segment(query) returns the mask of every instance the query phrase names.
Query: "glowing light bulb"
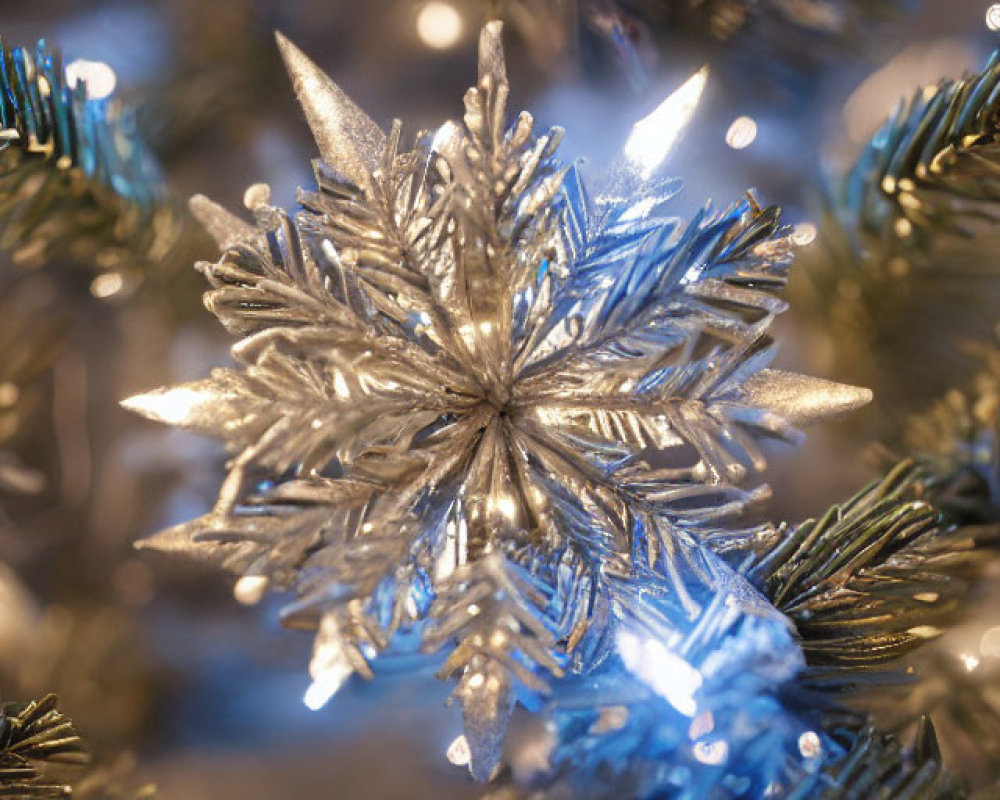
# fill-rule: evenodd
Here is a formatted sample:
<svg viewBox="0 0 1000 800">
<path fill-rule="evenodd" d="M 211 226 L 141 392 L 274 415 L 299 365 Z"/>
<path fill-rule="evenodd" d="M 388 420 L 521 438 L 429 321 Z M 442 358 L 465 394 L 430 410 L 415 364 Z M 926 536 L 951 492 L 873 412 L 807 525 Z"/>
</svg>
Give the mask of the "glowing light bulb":
<svg viewBox="0 0 1000 800">
<path fill-rule="evenodd" d="M 250 606 L 257 605 L 262 599 L 268 587 L 269 581 L 267 577 L 262 575 L 244 575 L 235 584 L 233 592 L 235 599 L 242 605 Z"/>
<path fill-rule="evenodd" d="M 624 157 L 633 164 L 644 180 L 649 178 L 664 160 L 690 120 L 699 102 L 708 78 L 709 71 L 707 67 L 703 67 L 663 101 L 651 114 L 634 124 L 624 148 Z"/>
<path fill-rule="evenodd" d="M 992 31 L 1000 31 L 1000 3 L 994 3 L 987 8 L 985 18 L 987 27 Z"/>
<path fill-rule="evenodd" d="M 463 31 L 463 21 L 455 7 L 448 3 L 442 2 L 430 2 L 425 5 L 418 14 L 416 23 L 418 36 L 428 46 L 434 49 L 447 49 L 453 47 L 459 40 Z"/>
<path fill-rule="evenodd" d="M 446 754 L 449 762 L 456 766 L 467 766 L 471 757 L 470 749 L 465 735 L 459 735 L 449 746 Z"/>
<path fill-rule="evenodd" d="M 967 671 L 971 672 L 978 668 L 980 664 L 980 660 L 977 656 L 966 654 L 961 654 L 960 658 L 964 665 Z"/>
<path fill-rule="evenodd" d="M 337 692 L 350 674 L 350 669 L 334 673 L 327 674 L 316 680 L 310 685 L 303 697 L 303 702 L 310 711 L 317 711 L 322 709 Z"/>
<path fill-rule="evenodd" d="M 798 246 L 807 246 L 816 240 L 818 233 L 818 228 L 812 223 L 806 221 L 795 226 L 791 236 L 793 243 Z"/>
<path fill-rule="evenodd" d="M 644 638 L 623 628 L 616 637 L 616 647 L 626 667 L 658 694 L 665 699 L 678 711 L 688 717 L 695 717 L 697 704 L 694 696 L 704 683 L 701 674 L 684 659 L 671 651 L 662 643 L 654 639 Z"/>
<path fill-rule="evenodd" d="M 104 299 L 111 297 L 120 292 L 124 286 L 124 280 L 122 274 L 115 272 L 108 272 L 100 275 L 94 278 L 90 286 L 90 292 L 95 298 Z"/>
<path fill-rule="evenodd" d="M 88 98 L 93 99 L 102 99 L 111 95 L 116 86 L 117 79 L 114 70 L 107 64 L 103 62 L 78 59 L 67 65 L 65 72 L 68 85 L 74 88 L 81 80 L 85 85 Z"/>
<path fill-rule="evenodd" d="M 750 146 L 756 139 L 758 132 L 758 126 L 753 118 L 746 116 L 741 116 L 734 120 L 727 131 L 725 138 L 726 143 L 732 148 L 736 150 L 741 150 Z"/>
<path fill-rule="evenodd" d="M 311 710 L 319 710 L 333 697 L 354 671 L 349 654 L 340 633 L 340 627 L 335 616 L 327 613 L 321 620 L 309 669 L 313 681 L 304 696 L 303 702 Z"/>
<path fill-rule="evenodd" d="M 810 730 L 801 734 L 798 740 L 798 747 L 801 754 L 806 758 L 814 758 L 820 754 L 822 750 L 822 744 L 818 734 L 814 731 Z"/>
<path fill-rule="evenodd" d="M 729 750 L 728 744 L 723 740 L 718 740 L 713 742 L 698 742 L 694 744 L 692 750 L 696 759 L 702 763 L 709 765 L 719 765 L 725 762 L 728 756 Z"/>
</svg>

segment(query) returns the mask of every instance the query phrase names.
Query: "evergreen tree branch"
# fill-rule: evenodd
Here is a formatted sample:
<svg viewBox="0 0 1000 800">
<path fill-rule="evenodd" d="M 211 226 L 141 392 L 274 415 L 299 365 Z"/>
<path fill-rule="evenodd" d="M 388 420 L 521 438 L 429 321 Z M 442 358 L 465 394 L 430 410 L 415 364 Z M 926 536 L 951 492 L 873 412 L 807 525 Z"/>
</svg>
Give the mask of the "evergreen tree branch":
<svg viewBox="0 0 1000 800">
<path fill-rule="evenodd" d="M 22 800 L 39 800 L 69 796 L 72 790 L 67 786 L 45 780 L 44 765 L 53 763 L 76 764 L 86 763 L 87 759 L 82 741 L 67 718 L 56 709 L 57 697 L 49 695 L 41 700 L 28 703 L 6 703 L 0 706 L 0 797 Z"/>
<path fill-rule="evenodd" d="M 809 663 L 815 666 L 835 666 L 862 671 L 892 661 L 917 648 L 957 614 L 970 584 L 983 562 L 975 547 L 982 532 L 957 526 L 924 498 L 928 472 L 914 461 L 904 461 L 842 505 L 835 505 L 820 518 L 782 529 L 772 548 L 751 568 L 750 576 L 762 586 L 775 605 L 795 622 Z"/>
<path fill-rule="evenodd" d="M 918 89 L 872 137 L 848 171 L 830 186 L 818 243 L 803 252 L 803 268 L 792 286 L 796 308 L 825 323 L 842 368 L 863 377 L 879 396 L 905 408 L 921 396 L 915 385 L 935 396 L 957 380 L 955 352 L 958 342 L 986 338 L 993 324 L 995 300 L 991 254 L 996 244 L 995 226 L 1000 219 L 1000 55 L 995 54 L 981 71 Z M 886 381 L 884 367 L 891 362 L 893 382 Z M 927 359 L 933 359 L 934 369 L 927 370 Z"/>
<path fill-rule="evenodd" d="M 181 221 L 169 202 L 167 191 L 155 162 L 138 137 L 131 114 L 109 100 L 88 98 L 84 80 L 70 87 L 59 52 L 40 42 L 33 53 L 25 48 L 10 48 L 0 40 L 0 221 L 0 249 L 12 251 L 15 261 L 31 264 L 47 263 L 58 255 L 104 270 L 131 271 L 137 261 L 141 264 L 160 260 L 177 241 Z"/>
<path fill-rule="evenodd" d="M 984 365 L 967 390 L 952 389 L 923 413 L 909 418 L 902 432 L 901 445 L 905 452 L 911 453 L 922 462 L 933 479 L 929 484 L 935 503 L 945 509 L 955 518 L 970 524 L 999 521 L 1000 517 L 1000 393 L 1000 351 L 993 347 L 980 346 L 973 349 L 979 354 Z"/>
<path fill-rule="evenodd" d="M 933 725 L 926 717 L 921 722 L 915 739 L 908 747 L 893 736 L 881 733 L 870 725 L 842 732 L 845 748 L 843 754 L 832 759 L 816 774 L 802 776 L 785 796 L 789 800 L 843 800 L 862 797 L 883 800 L 906 797 L 910 800 L 957 800 L 965 795 L 955 778 L 944 769 Z"/>
<path fill-rule="evenodd" d="M 971 237 L 976 220 L 996 222 L 1000 195 L 1000 128 L 996 117 L 1000 108 L 1000 53 L 995 53 L 981 71 L 957 80 L 943 80 L 935 87 L 919 89 L 908 102 L 901 102 L 896 112 L 872 138 L 846 177 L 836 201 L 843 227 L 860 238 L 856 243 L 860 250 L 870 243 L 861 238 L 872 236 L 890 249 L 931 248 L 935 237 L 944 232 Z"/>
</svg>

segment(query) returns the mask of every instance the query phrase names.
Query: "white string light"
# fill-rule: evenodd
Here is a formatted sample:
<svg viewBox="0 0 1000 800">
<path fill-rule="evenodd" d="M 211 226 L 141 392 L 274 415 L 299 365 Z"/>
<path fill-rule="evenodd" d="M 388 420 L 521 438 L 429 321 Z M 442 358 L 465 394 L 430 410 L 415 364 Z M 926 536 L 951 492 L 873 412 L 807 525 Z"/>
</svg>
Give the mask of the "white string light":
<svg viewBox="0 0 1000 800">
<path fill-rule="evenodd" d="M 427 4 L 419 11 L 417 18 L 417 33 L 421 40 L 429 47 L 436 49 L 447 49 L 453 47 L 459 40 L 463 31 L 463 21 L 455 7 L 448 3 L 435 1 Z"/>
</svg>

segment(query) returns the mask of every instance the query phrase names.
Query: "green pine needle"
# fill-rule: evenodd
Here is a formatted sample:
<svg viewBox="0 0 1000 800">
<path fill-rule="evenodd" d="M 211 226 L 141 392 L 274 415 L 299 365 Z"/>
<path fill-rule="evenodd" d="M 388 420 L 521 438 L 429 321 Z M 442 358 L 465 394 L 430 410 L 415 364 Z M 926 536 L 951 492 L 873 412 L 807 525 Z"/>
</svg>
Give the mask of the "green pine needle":
<svg viewBox="0 0 1000 800">
<path fill-rule="evenodd" d="M 969 391 L 953 388 L 923 413 L 912 417 L 906 424 L 902 436 L 902 447 L 921 461 L 934 478 L 930 486 L 936 504 L 945 509 L 954 517 L 966 523 L 997 522 L 1000 518 L 1000 351 L 994 347 L 978 347 L 984 366 L 976 376 Z"/>
<path fill-rule="evenodd" d="M 1000 198 L 1000 128 L 997 117 L 1000 106 L 1000 53 L 995 53 L 981 71 L 958 80 L 944 80 L 936 86 L 918 90 L 908 102 L 901 102 L 896 112 L 873 137 L 846 178 L 837 201 L 841 223 L 859 236 L 873 236 L 890 249 L 932 246 L 934 238 L 942 233 L 973 236 L 975 221 L 997 222 Z"/>
<path fill-rule="evenodd" d="M 926 718 L 920 723 L 916 738 L 911 746 L 906 747 L 896 738 L 879 732 L 870 726 L 847 733 L 845 755 L 829 762 L 819 774 L 805 776 L 784 796 L 789 800 L 913 800 L 957 800 L 965 795 L 956 781 L 944 768 L 933 725 Z"/>
<path fill-rule="evenodd" d="M 803 252 L 799 278 L 791 283 L 795 306 L 808 323 L 820 321 L 836 354 L 839 369 L 872 387 L 888 408 L 909 409 L 940 393 L 960 377 L 963 360 L 954 357 L 958 342 L 987 338 L 995 320 L 997 271 L 991 254 L 996 250 L 1000 203 L 1000 56 L 997 52 L 980 72 L 917 89 L 875 133 L 848 172 L 831 186 L 818 241 Z"/>
<path fill-rule="evenodd" d="M 33 54 L 24 48 L 8 48 L 0 39 L 0 249 L 12 251 L 15 261 L 31 264 L 45 263 L 58 256 L 106 270 L 125 270 L 163 257 L 178 235 L 178 219 L 167 201 L 167 194 L 156 164 L 139 139 L 130 115 L 110 101 L 88 99 L 83 81 L 69 88 L 59 52 L 49 50 L 42 40 Z"/>
<path fill-rule="evenodd" d="M 82 764 L 88 762 L 83 743 L 68 719 L 57 710 L 57 697 L 50 694 L 41 700 L 28 703 L 7 703 L 0 706 L 0 798 L 15 798 L 19 800 L 39 800 L 69 796 L 71 791 L 68 786 L 44 780 L 43 765 L 47 763 Z"/>
<path fill-rule="evenodd" d="M 773 548 L 751 569 L 751 576 L 761 584 L 775 605 L 795 622 L 809 664 L 865 670 L 897 659 L 939 634 L 939 627 L 958 613 L 971 579 L 982 562 L 972 531 L 958 528 L 922 497 L 927 473 L 913 461 L 903 461 L 881 480 L 873 483 L 845 503 L 831 507 L 819 520 L 810 520 L 782 531 Z"/>
</svg>

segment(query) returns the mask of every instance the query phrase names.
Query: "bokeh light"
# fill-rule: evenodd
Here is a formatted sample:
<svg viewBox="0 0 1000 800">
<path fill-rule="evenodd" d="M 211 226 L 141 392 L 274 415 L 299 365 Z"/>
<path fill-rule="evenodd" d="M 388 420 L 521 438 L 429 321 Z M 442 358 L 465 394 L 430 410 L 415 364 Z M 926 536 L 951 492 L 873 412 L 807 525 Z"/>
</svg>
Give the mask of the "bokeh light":
<svg viewBox="0 0 1000 800">
<path fill-rule="evenodd" d="M 741 150 L 747 148 L 755 141 L 758 132 L 758 128 L 757 124 L 753 118 L 746 116 L 741 116 L 734 120 L 727 131 L 725 138 L 727 145 L 736 150 Z"/>
<path fill-rule="evenodd" d="M 1000 31 L 1000 3 L 992 3 L 987 10 L 985 16 L 987 27 L 992 31 Z"/>
<path fill-rule="evenodd" d="M 91 283 L 90 287 L 90 291 L 93 296 L 100 299 L 105 299 L 113 296 L 119 293 L 124 287 L 124 278 L 119 272 L 108 272 L 95 277 Z"/>
<path fill-rule="evenodd" d="M 455 7 L 447 3 L 441 2 L 430 2 L 421 9 L 417 17 L 417 32 L 421 40 L 428 46 L 434 49 L 447 49 L 453 47 L 460 40 L 463 30 L 463 21 Z"/>
<path fill-rule="evenodd" d="M 798 246 L 802 247 L 810 245 L 816 240 L 818 233 L 816 225 L 810 222 L 803 222 L 795 226 L 791 236 L 793 243 Z"/>
<path fill-rule="evenodd" d="M 67 64 L 66 71 L 67 80 L 70 86 L 75 87 L 81 80 L 86 86 L 88 97 L 92 99 L 104 99 L 112 94 L 117 84 L 117 77 L 113 69 L 104 62 L 79 59 Z"/>
</svg>

